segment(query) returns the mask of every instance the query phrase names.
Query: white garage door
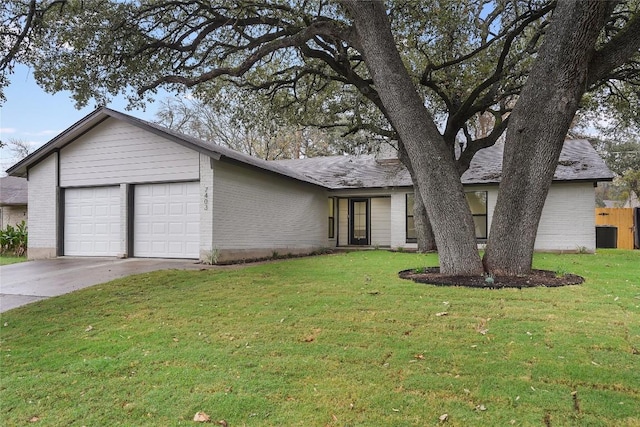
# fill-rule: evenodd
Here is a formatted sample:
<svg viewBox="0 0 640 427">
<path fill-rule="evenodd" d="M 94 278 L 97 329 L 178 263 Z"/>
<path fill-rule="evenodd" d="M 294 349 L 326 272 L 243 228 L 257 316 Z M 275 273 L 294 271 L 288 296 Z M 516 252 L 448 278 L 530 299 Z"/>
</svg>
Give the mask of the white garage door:
<svg viewBox="0 0 640 427">
<path fill-rule="evenodd" d="M 117 256 L 120 252 L 121 239 L 120 232 L 120 187 L 105 187 L 66 189 L 64 195 L 65 208 L 64 215 L 64 254 L 71 256 Z"/>
<path fill-rule="evenodd" d="M 134 257 L 190 258 L 199 258 L 199 222 L 199 182 L 189 182 L 187 183 L 176 183 L 141 185 L 135 185 L 134 220 Z"/>
</svg>

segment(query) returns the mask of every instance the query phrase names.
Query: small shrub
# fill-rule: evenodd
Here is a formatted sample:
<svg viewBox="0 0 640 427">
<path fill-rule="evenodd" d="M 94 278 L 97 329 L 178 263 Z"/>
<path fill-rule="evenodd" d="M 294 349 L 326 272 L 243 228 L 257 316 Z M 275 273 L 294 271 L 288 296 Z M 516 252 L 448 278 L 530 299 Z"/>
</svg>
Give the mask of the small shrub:
<svg viewBox="0 0 640 427">
<path fill-rule="evenodd" d="M 28 237 L 27 226 L 24 220 L 15 226 L 9 225 L 3 230 L 0 230 L 0 253 L 9 255 L 11 254 L 19 257 L 25 255 L 27 250 Z"/>
<path fill-rule="evenodd" d="M 203 262 L 204 263 L 208 265 L 214 265 L 218 263 L 220 253 L 219 249 L 215 248 L 206 252 Z"/>
<path fill-rule="evenodd" d="M 278 252 L 277 251 L 273 251 L 272 254 L 271 258 L 274 259 L 278 259 L 280 256 Z"/>
<path fill-rule="evenodd" d="M 586 254 L 590 252 L 586 246 L 577 246 L 577 253 L 582 254 Z"/>
</svg>

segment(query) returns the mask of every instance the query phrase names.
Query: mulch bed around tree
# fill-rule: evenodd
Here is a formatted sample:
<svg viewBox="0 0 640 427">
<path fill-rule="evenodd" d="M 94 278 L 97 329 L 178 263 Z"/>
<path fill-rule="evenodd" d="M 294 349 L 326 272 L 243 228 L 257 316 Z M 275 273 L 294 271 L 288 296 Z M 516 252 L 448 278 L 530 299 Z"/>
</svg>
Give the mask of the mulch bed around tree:
<svg viewBox="0 0 640 427">
<path fill-rule="evenodd" d="M 415 282 L 443 286 L 461 286 L 492 289 L 507 288 L 515 288 L 536 287 L 540 286 L 549 287 L 555 287 L 580 284 L 584 282 L 584 278 L 572 274 L 556 275 L 554 271 L 540 270 L 532 270 L 530 274 L 519 276 L 493 276 L 489 279 L 485 276 L 452 276 L 440 274 L 439 267 L 428 267 L 416 269 L 406 270 L 399 272 L 399 276 L 404 279 L 412 280 Z"/>
</svg>

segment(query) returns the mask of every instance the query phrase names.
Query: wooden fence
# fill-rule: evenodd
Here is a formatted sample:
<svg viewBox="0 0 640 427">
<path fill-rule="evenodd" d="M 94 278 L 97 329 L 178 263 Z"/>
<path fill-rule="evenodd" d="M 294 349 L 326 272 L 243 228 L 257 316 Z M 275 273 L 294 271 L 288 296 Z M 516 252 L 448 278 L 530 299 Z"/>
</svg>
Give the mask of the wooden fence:
<svg viewBox="0 0 640 427">
<path fill-rule="evenodd" d="M 610 225 L 618 227 L 617 238 L 617 249 L 634 249 L 634 237 L 633 233 L 634 229 L 633 210 L 632 208 L 596 208 L 596 225 Z"/>
</svg>

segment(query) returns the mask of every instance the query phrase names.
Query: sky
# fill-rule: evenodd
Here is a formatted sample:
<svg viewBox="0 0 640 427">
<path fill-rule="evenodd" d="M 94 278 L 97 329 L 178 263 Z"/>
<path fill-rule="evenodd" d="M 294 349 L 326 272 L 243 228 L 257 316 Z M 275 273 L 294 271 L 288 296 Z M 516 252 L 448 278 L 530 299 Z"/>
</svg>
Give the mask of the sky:
<svg viewBox="0 0 640 427">
<path fill-rule="evenodd" d="M 29 143 L 33 150 L 44 144 L 94 110 L 95 104 L 79 110 L 75 108 L 75 103 L 69 92 L 61 92 L 53 95 L 47 93 L 37 85 L 30 69 L 22 65 L 16 65 L 14 73 L 10 76 L 11 84 L 5 90 L 6 101 L 0 107 L 0 140 L 5 141 L 12 139 L 21 140 Z M 147 120 L 153 120 L 157 108 L 152 105 L 147 106 L 146 111 L 140 110 L 125 111 L 127 102 L 121 98 L 117 98 L 107 107 Z M 0 153 L 0 176 L 5 175 L 4 171 L 18 160 L 13 155 L 7 148 L 1 148 Z"/>
</svg>

